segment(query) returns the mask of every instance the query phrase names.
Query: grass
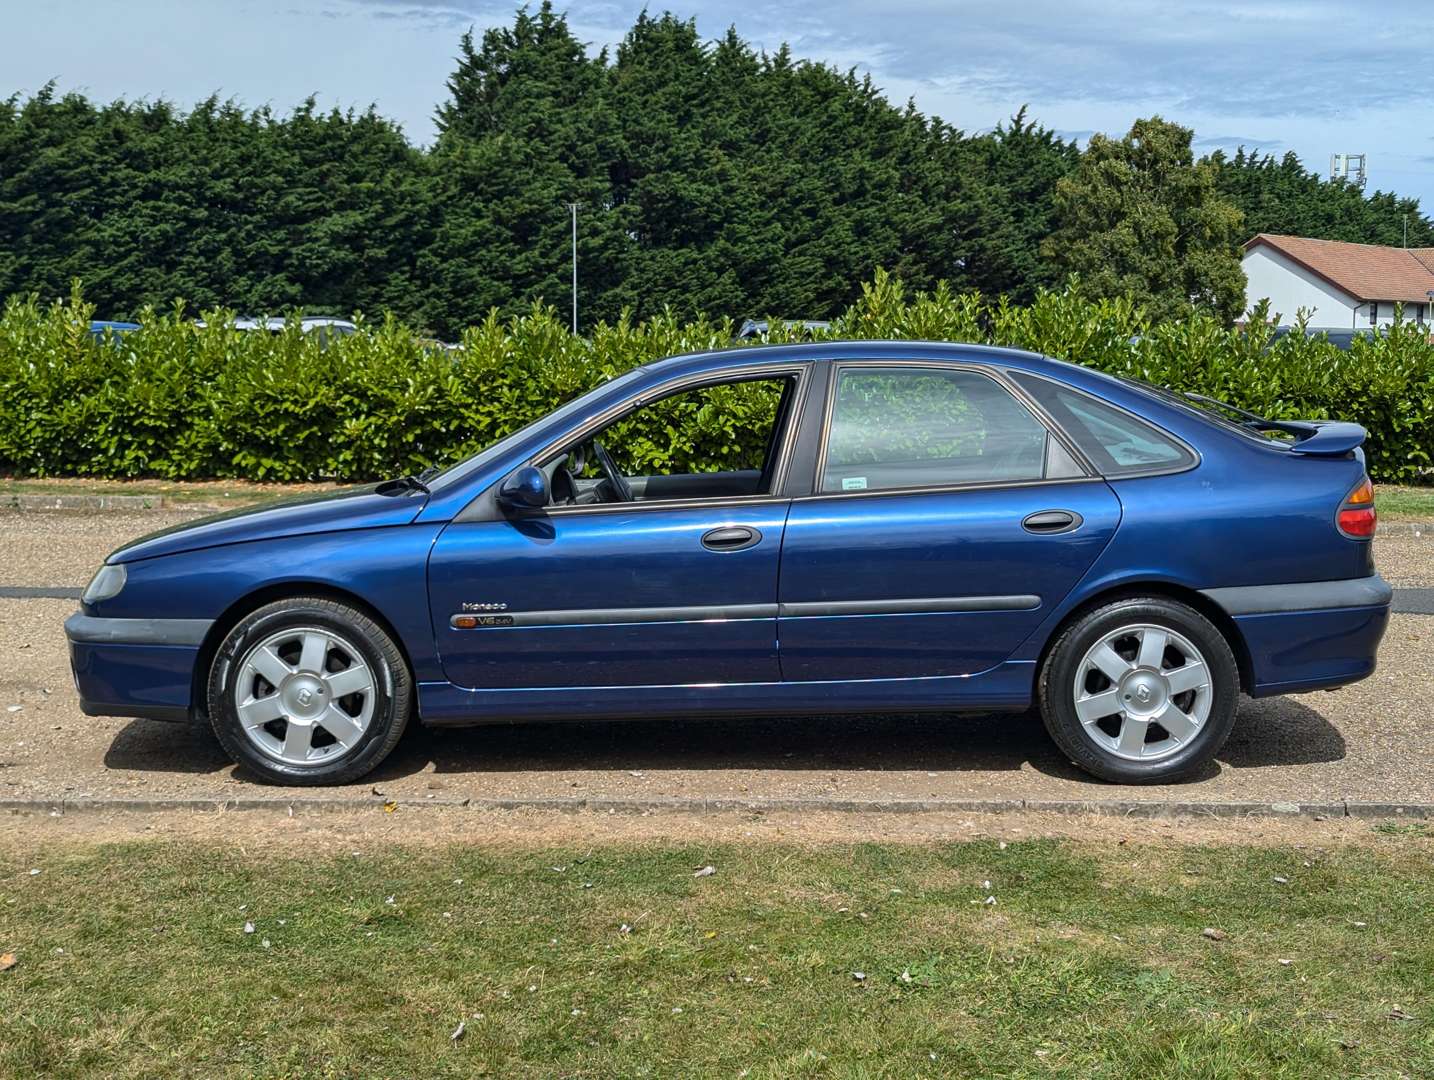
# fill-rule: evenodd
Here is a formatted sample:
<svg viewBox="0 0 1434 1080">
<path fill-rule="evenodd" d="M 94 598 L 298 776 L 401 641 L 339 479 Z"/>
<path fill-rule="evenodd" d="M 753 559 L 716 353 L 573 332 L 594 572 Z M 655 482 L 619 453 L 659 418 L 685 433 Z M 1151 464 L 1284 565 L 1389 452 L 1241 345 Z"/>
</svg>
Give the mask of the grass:
<svg viewBox="0 0 1434 1080">
<path fill-rule="evenodd" d="M 1434 486 L 1376 485 L 1376 504 L 1380 517 L 1392 520 L 1434 521 Z"/>
<path fill-rule="evenodd" d="M 0 1072 L 13 1077 L 644 1076 L 1390 1077 L 1434 1074 L 1434 899 L 1427 839 L 1402 833 L 1323 853 L 1287 848 L 1086 845 L 1052 841 L 911 846 L 632 846 L 504 852 L 463 847 L 261 856 L 179 842 L 55 848 L 40 856 L 0 856 L 0 952 L 15 951 L 19 963 L 0 975 Z M 1229 935 L 1218 942 L 1201 936 L 1208 925 Z"/>
<path fill-rule="evenodd" d="M 244 506 L 274 499 L 334 490 L 335 484 L 265 484 L 246 481 L 218 481 L 110 480 L 83 478 L 44 478 L 0 477 L 0 507 L 4 507 L 7 495 L 145 495 L 161 497 L 163 506 Z"/>
</svg>

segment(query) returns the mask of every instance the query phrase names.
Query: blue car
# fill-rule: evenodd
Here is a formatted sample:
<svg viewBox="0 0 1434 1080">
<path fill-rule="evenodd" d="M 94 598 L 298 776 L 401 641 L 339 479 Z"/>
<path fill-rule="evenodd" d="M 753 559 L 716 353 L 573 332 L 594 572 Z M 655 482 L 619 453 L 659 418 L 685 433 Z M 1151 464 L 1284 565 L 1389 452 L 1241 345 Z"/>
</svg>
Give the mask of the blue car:
<svg viewBox="0 0 1434 1080">
<path fill-rule="evenodd" d="M 104 320 L 94 320 L 89 323 L 89 332 L 96 341 L 103 341 L 107 333 L 111 336 L 112 340 L 117 340 L 126 334 L 140 329 L 140 324 L 131 322 Z"/>
<path fill-rule="evenodd" d="M 1240 692 L 1257 697 L 1341 686 L 1370 675 L 1390 612 L 1391 590 L 1373 568 L 1374 506 L 1357 424 L 1275 422 L 1026 352 L 946 343 L 838 342 L 722 350 L 668 359 L 629 371 L 446 470 L 206 519 L 135 541 L 109 555 L 66 625 L 78 693 L 87 714 L 202 721 L 252 775 L 305 786 L 356 780 L 386 758 L 412 720 L 436 726 L 600 718 L 1040 710 L 1051 735 L 1069 760 L 1098 777 L 1128 783 L 1167 781 L 1199 771 L 1229 736 Z"/>
</svg>

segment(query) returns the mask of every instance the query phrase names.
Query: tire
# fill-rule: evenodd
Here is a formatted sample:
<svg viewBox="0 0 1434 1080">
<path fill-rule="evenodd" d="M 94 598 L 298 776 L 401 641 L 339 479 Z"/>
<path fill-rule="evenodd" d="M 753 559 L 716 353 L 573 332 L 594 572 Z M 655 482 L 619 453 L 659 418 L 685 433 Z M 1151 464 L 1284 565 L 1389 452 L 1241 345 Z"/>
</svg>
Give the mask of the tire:
<svg viewBox="0 0 1434 1080">
<path fill-rule="evenodd" d="M 401 652 L 386 631 L 364 612 L 341 602 L 315 597 L 298 597 L 267 604 L 242 619 L 225 637 L 211 666 L 207 695 L 209 719 L 216 736 L 234 761 L 266 782 L 297 786 L 343 784 L 364 776 L 388 756 L 401 737 L 413 710 L 413 682 Z"/>
<path fill-rule="evenodd" d="M 1048 654 L 1040 675 L 1038 697 L 1042 718 L 1053 740 L 1075 765 L 1101 779 L 1126 784 L 1162 783 L 1188 778 L 1214 759 L 1233 727 L 1239 694 L 1239 674 L 1234 656 L 1222 633 L 1199 612 L 1174 600 L 1157 597 L 1137 597 L 1113 602 L 1084 614 L 1065 627 Z"/>
</svg>

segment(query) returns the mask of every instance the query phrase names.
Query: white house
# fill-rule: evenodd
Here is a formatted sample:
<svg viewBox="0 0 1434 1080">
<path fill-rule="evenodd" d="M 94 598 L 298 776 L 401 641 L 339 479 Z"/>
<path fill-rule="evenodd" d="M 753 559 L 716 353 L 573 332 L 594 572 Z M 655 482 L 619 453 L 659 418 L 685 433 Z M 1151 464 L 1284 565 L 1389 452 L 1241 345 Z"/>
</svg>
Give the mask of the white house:
<svg viewBox="0 0 1434 1080">
<path fill-rule="evenodd" d="M 1278 313 L 1280 325 L 1293 324 L 1301 308 L 1313 311 L 1309 326 L 1338 329 L 1392 324 L 1396 304 L 1402 304 L 1403 318 L 1421 323 L 1431 320 L 1431 308 L 1434 304 L 1434 248 L 1407 249 L 1259 233 L 1246 244 L 1242 263 L 1247 279 L 1247 311 L 1263 298 L 1271 300 L 1271 315 Z"/>
</svg>

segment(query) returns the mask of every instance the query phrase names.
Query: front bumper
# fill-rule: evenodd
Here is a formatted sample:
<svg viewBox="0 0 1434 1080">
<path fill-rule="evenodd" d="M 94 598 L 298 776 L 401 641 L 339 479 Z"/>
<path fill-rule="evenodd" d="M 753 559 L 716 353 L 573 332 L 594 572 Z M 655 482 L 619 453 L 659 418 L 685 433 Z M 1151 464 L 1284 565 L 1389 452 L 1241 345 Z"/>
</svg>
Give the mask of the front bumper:
<svg viewBox="0 0 1434 1080">
<path fill-rule="evenodd" d="M 137 717 L 171 721 L 186 721 L 191 717 L 195 666 L 202 644 L 212 625 L 212 620 L 174 619 L 104 619 L 80 613 L 71 616 L 65 623 L 72 669 L 82 711 L 87 715 Z"/>
<path fill-rule="evenodd" d="M 1393 589 L 1377 574 L 1370 577 L 1337 581 L 1213 589 L 1203 592 L 1230 615 L 1245 644 L 1250 664 L 1248 692 L 1254 697 L 1328 689 L 1364 679 L 1375 671 L 1377 652 L 1389 620 Z"/>
</svg>

